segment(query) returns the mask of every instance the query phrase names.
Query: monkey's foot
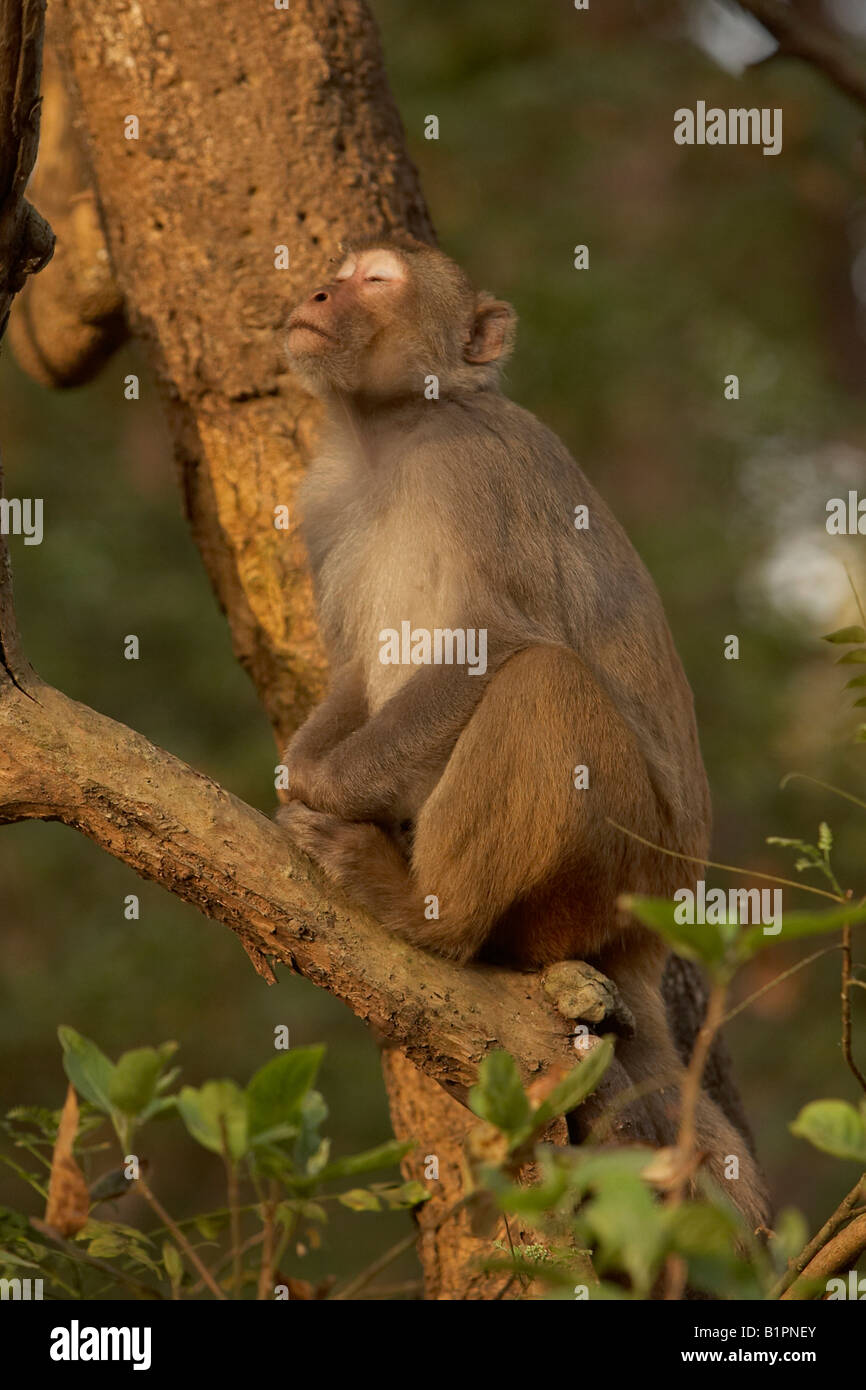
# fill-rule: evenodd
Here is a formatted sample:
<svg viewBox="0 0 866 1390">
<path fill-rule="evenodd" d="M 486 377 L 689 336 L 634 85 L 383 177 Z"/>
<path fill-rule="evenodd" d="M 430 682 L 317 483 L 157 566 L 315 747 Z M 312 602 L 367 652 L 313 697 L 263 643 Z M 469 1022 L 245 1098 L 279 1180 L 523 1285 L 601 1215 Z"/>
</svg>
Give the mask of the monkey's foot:
<svg viewBox="0 0 866 1390">
<path fill-rule="evenodd" d="M 358 879 L 370 857 L 385 839 L 384 833 L 375 824 L 348 822 L 328 813 L 312 809 L 302 802 L 296 800 L 279 807 L 275 814 L 275 820 L 287 831 L 294 843 L 321 867 L 333 881 L 351 893 L 357 895 Z"/>
<path fill-rule="evenodd" d="M 277 808 L 274 818 L 289 834 L 296 845 L 315 861 L 324 867 L 331 868 L 334 853 L 348 827 L 346 823 L 327 813 L 312 809 L 298 799 Z"/>
<path fill-rule="evenodd" d="M 542 974 L 545 992 L 559 1013 L 571 1022 L 584 1022 L 596 1029 L 604 1023 L 609 1030 L 623 1037 L 632 1037 L 635 1032 L 635 1020 L 631 1011 L 621 998 L 615 984 L 595 968 L 583 961 L 565 960 L 552 965 Z"/>
</svg>

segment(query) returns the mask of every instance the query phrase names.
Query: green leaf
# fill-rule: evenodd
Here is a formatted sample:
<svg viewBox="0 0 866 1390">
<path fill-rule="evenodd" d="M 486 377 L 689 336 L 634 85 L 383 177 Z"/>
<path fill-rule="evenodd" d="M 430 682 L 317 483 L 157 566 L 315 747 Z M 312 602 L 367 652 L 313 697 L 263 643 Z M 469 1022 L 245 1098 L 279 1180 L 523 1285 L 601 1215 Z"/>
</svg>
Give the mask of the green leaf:
<svg viewBox="0 0 866 1390">
<path fill-rule="evenodd" d="M 862 1163 L 866 1162 L 866 1123 L 862 1113 L 849 1103 L 841 1100 L 820 1100 L 806 1104 L 790 1127 L 791 1132 L 806 1139 L 822 1151 L 844 1159 L 849 1159 Z"/>
<path fill-rule="evenodd" d="M 156 1088 L 159 1093 L 164 1092 L 168 1086 L 172 1085 L 181 1072 L 181 1067 L 174 1067 L 159 1077 Z M 176 1044 L 171 1044 L 172 1048 L 176 1047 Z M 162 1046 L 165 1047 L 169 1046 L 169 1043 Z"/>
<path fill-rule="evenodd" d="M 247 1103 L 245 1093 L 231 1080 L 209 1081 L 199 1090 L 184 1086 L 178 1098 L 178 1109 L 191 1136 L 204 1147 L 215 1153 L 223 1154 L 227 1140 L 229 1157 L 236 1162 L 248 1151 Z"/>
<path fill-rule="evenodd" d="M 381 1203 L 378 1197 L 371 1190 L 358 1188 L 340 1194 L 338 1199 L 341 1204 L 354 1211 L 378 1211 L 382 1209 Z"/>
<path fill-rule="evenodd" d="M 146 1108 L 155 1095 L 157 1081 L 163 1066 L 163 1060 L 158 1051 L 150 1046 L 125 1052 L 120 1056 L 109 1081 L 109 1098 L 112 1105 L 125 1114 L 135 1116 Z"/>
<path fill-rule="evenodd" d="M 666 1210 L 656 1202 L 648 1187 L 638 1180 L 632 1179 L 600 1191 L 587 1205 L 583 1217 L 588 1228 L 598 1239 L 597 1267 L 602 1274 L 612 1267 L 623 1268 L 631 1279 L 635 1290 L 641 1296 L 648 1293 L 659 1267 L 666 1243 Z"/>
<path fill-rule="evenodd" d="M 847 924 L 855 925 L 866 920 L 866 902 L 858 904 L 845 905 L 827 912 L 784 912 L 782 919 L 782 931 L 775 936 L 766 936 L 761 925 L 750 927 L 737 939 L 735 946 L 737 959 L 741 962 L 751 958 L 760 950 L 775 941 L 788 941 L 811 935 L 835 931 Z"/>
<path fill-rule="evenodd" d="M 822 640 L 832 643 L 847 644 L 866 642 L 866 630 L 859 626 L 850 626 L 838 630 L 830 634 L 822 636 Z"/>
<path fill-rule="evenodd" d="M 866 663 L 866 649 L 862 648 L 857 648 L 840 656 L 835 664 L 862 664 Z"/>
<path fill-rule="evenodd" d="M 229 1220 L 228 1213 L 200 1214 L 194 1218 L 194 1224 L 198 1232 L 205 1241 L 212 1242 L 216 1240 L 220 1232 L 227 1224 Z"/>
<path fill-rule="evenodd" d="M 388 1209 L 394 1210 L 411 1208 L 419 1205 L 429 1200 L 432 1195 L 418 1180 L 411 1180 L 404 1183 L 392 1184 L 376 1184 L 372 1189 L 379 1198 L 384 1201 Z"/>
<path fill-rule="evenodd" d="M 681 905 L 666 899 L 631 894 L 619 896 L 618 906 L 637 917 L 643 924 L 651 928 L 664 938 L 679 956 L 701 962 L 710 967 L 720 968 L 728 952 L 728 934 L 720 925 L 709 923 L 681 923 L 676 920 L 675 913 Z"/>
<path fill-rule="evenodd" d="M 530 1120 L 531 1111 L 514 1060 L 509 1053 L 503 1050 L 496 1050 L 484 1058 L 479 1069 L 479 1082 L 469 1093 L 468 1104 L 473 1113 L 504 1131 L 507 1135 L 513 1135 L 525 1129 Z"/>
<path fill-rule="evenodd" d="M 58 1035 L 63 1051 L 63 1065 L 67 1076 L 78 1094 L 88 1100 L 105 1114 L 111 1115 L 113 1108 L 110 1096 L 110 1086 L 115 1067 L 94 1043 L 68 1026 L 62 1025 L 58 1029 Z"/>
<path fill-rule="evenodd" d="M 557 1084 L 533 1114 L 532 1123 L 534 1130 L 549 1124 L 555 1117 L 569 1113 L 596 1089 L 614 1054 L 614 1046 L 610 1040 L 604 1039 L 587 1054 L 570 1073 Z"/>
<path fill-rule="evenodd" d="M 386 1167 L 399 1163 L 405 1155 L 411 1151 L 415 1144 L 390 1141 L 361 1153 L 340 1158 L 330 1163 L 319 1173 L 319 1181 L 325 1181 L 331 1179 L 348 1177 Z"/>
<path fill-rule="evenodd" d="M 142 1110 L 139 1116 L 139 1121 L 143 1122 L 177 1109 L 177 1096 L 162 1096 L 156 1095 L 152 1101 Z M 161 1088 L 157 1082 L 157 1091 Z"/>
<path fill-rule="evenodd" d="M 844 689 L 866 686 L 866 673 L 854 677 L 846 682 Z"/>
<path fill-rule="evenodd" d="M 321 1138 L 320 1129 L 328 1115 L 328 1108 L 320 1092 L 311 1090 L 306 1093 L 301 1103 L 301 1122 L 300 1133 L 292 1148 L 292 1160 L 299 1170 L 317 1175 L 324 1169 L 328 1156 L 327 1141 Z"/>
<path fill-rule="evenodd" d="M 808 1241 L 808 1228 L 805 1218 L 801 1212 L 794 1208 L 785 1208 L 774 1222 L 775 1237 L 771 1242 L 769 1248 L 775 1267 L 780 1273 L 787 1268 L 788 1262 L 801 1252 Z"/>
<path fill-rule="evenodd" d="M 788 848 L 795 848 L 804 853 L 808 858 L 808 860 L 814 862 L 819 856 L 818 848 L 801 840 L 775 836 L 768 836 L 765 840 L 765 844 Z"/>
<path fill-rule="evenodd" d="M 182 1282 L 184 1271 L 183 1261 L 175 1245 L 171 1241 L 165 1240 L 162 1246 L 162 1261 L 170 1282 L 174 1286 L 179 1286 Z"/>
<path fill-rule="evenodd" d="M 314 1082 L 324 1053 L 323 1046 L 295 1048 L 273 1059 L 253 1075 L 246 1089 L 250 1135 L 256 1136 L 277 1126 L 286 1125 L 299 1126 L 302 1118 L 302 1103 Z"/>
<path fill-rule="evenodd" d="M 732 1212 L 726 1212 L 706 1202 L 693 1201 L 673 1209 L 668 1212 L 670 1241 L 674 1249 L 687 1256 L 706 1254 L 726 1254 L 730 1252 L 739 1234 L 738 1222 Z"/>
<path fill-rule="evenodd" d="M 298 1204 L 297 1213 L 298 1219 L 325 1224 L 328 1222 L 327 1210 L 318 1203 L 311 1201 L 303 1201 Z"/>
</svg>

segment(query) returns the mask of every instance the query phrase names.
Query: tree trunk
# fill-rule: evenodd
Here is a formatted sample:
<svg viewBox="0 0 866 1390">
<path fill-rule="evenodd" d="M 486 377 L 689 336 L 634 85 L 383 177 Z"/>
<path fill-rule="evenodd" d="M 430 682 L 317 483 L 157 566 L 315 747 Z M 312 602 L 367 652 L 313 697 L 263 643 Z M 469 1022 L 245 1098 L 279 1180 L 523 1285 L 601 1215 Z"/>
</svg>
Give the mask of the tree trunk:
<svg viewBox="0 0 866 1390">
<path fill-rule="evenodd" d="M 253 679 L 281 747 L 322 693 L 325 674 L 304 558 L 294 523 L 294 496 L 315 436 L 317 410 L 286 373 L 281 330 L 289 308 L 320 278 L 345 236 L 405 231 L 432 241 L 432 228 L 384 73 L 376 28 L 360 0 L 293 0 L 290 12 L 269 10 L 257 0 L 241 0 L 216 10 L 201 0 L 145 0 L 133 7 L 120 0 L 52 0 L 49 39 L 66 79 L 57 81 L 53 55 L 47 71 L 43 160 L 33 189 L 57 228 L 62 252 L 55 265 L 29 285 L 16 311 L 12 342 L 23 365 L 41 380 L 67 386 L 91 376 L 123 337 L 119 308 L 144 347 L 162 391 L 173 436 L 186 515 L 231 631 L 235 653 Z M 438 1154 L 448 1204 L 458 1189 L 462 1140 L 472 1116 L 400 1054 L 389 1054 L 384 1069 L 396 1135 L 411 1138 L 420 1122 Z M 486 1284 L 471 1267 L 482 1243 L 448 1224 L 420 1247 L 429 1296 L 480 1297 Z M 293 521 L 288 531 L 274 527 L 274 508 L 285 504 Z M 288 248 L 289 269 L 274 268 L 279 246 Z M 130 115 L 138 118 L 138 139 L 126 139 Z"/>
</svg>

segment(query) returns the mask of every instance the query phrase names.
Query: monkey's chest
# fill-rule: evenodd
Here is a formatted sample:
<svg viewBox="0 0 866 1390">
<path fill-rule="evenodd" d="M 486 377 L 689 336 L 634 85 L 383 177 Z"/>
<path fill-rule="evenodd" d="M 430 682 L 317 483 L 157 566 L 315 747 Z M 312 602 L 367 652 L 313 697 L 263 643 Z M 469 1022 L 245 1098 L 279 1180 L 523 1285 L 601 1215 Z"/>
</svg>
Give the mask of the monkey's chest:
<svg viewBox="0 0 866 1390">
<path fill-rule="evenodd" d="M 460 583 L 454 583 L 453 572 L 422 530 L 384 521 L 370 529 L 362 544 L 347 548 L 334 567 L 335 578 L 338 574 L 344 619 L 343 632 L 352 647 L 352 655 L 365 674 L 368 700 L 372 711 L 379 709 L 424 664 L 434 662 L 443 649 L 442 633 L 451 631 L 460 620 L 463 603 Z"/>
</svg>

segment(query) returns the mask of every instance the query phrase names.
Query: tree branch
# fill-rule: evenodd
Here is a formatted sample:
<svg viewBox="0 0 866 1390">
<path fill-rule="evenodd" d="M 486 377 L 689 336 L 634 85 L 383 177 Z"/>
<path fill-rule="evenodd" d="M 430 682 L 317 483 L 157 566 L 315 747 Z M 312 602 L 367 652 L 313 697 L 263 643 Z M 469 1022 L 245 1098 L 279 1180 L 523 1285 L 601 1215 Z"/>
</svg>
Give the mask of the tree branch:
<svg viewBox="0 0 866 1390">
<path fill-rule="evenodd" d="M 92 378 L 127 337 L 122 298 L 114 276 L 91 179 L 51 31 L 58 18 L 53 4 L 47 22 L 42 88 L 44 100 L 38 164 L 28 190 L 58 233 L 57 251 L 45 272 L 28 281 L 19 297 L 9 322 L 8 339 L 19 364 L 43 386 L 74 387 Z"/>
<path fill-rule="evenodd" d="M 754 17 L 779 42 L 778 56 L 798 58 L 823 72 L 837 87 L 866 108 L 866 63 L 855 56 L 853 38 L 847 41 L 805 19 L 794 7 L 781 0 L 737 0 L 738 5 Z"/>
<path fill-rule="evenodd" d="M 855 1269 L 866 1248 L 866 1214 L 857 1217 L 823 1247 L 805 1267 L 797 1279 L 781 1296 L 782 1301 L 796 1301 L 815 1298 L 814 1281 L 827 1280 L 843 1272 Z"/>
<path fill-rule="evenodd" d="M 35 162 L 39 135 L 40 97 L 45 0 L 0 0 L 0 336 L 5 329 L 12 301 L 29 275 L 35 274 L 50 260 L 54 246 L 54 236 L 48 224 L 23 196 Z"/>
<path fill-rule="evenodd" d="M 274 823 L 144 737 L 69 698 L 40 681 L 19 656 L 7 582 L 0 593 L 0 823 L 34 819 L 58 820 L 79 830 L 118 859 L 235 931 L 262 976 L 274 979 L 269 960 L 280 962 L 336 995 L 460 1100 L 475 1081 L 479 1061 L 495 1046 L 505 1047 L 514 1055 L 526 1080 L 541 1073 L 551 1062 L 572 1056 L 568 1027 L 547 1002 L 538 977 L 493 968 L 460 968 L 408 946 L 344 901 Z"/>
</svg>

